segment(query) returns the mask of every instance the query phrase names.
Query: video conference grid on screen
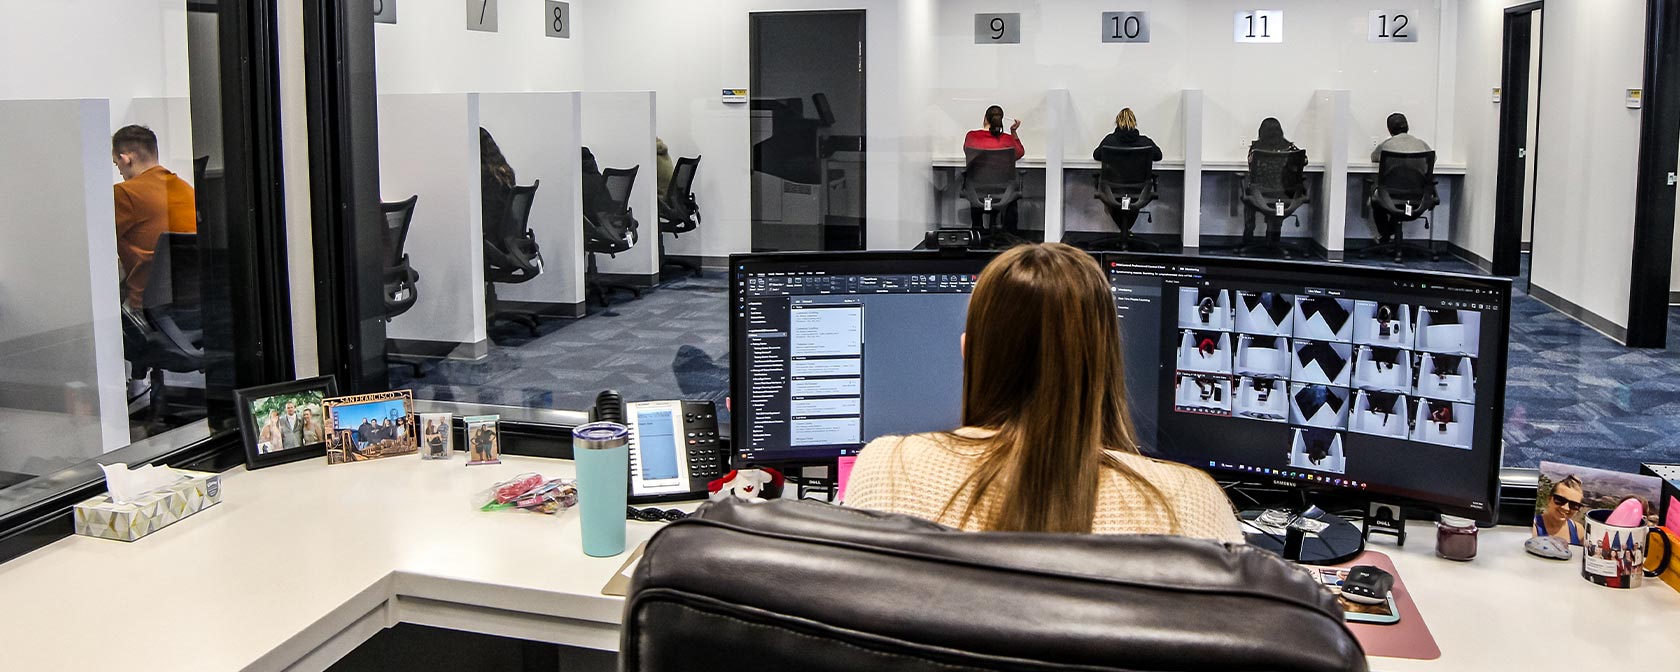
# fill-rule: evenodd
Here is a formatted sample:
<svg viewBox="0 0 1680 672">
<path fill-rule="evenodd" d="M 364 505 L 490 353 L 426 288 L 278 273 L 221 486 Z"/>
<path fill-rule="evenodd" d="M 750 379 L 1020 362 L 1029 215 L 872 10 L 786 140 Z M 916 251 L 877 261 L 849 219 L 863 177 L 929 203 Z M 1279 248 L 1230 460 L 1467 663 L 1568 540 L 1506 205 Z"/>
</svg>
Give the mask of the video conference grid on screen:
<svg viewBox="0 0 1680 672">
<path fill-rule="evenodd" d="M 1482 323 L 1498 308 L 1495 290 L 1411 282 L 1338 279 L 1320 274 L 1221 270 L 1215 261 L 1206 266 L 1131 264 L 1113 260 L 1109 271 L 1127 341 L 1127 356 L 1130 392 L 1140 427 L 1160 456 L 1197 465 L 1404 495 L 1433 494 L 1473 508 L 1484 505 L 1491 438 L 1475 428 L 1492 421 L 1491 404 L 1477 404 L 1489 373 L 1481 354 L 1498 346 Z M 1323 286 L 1324 282 L 1344 282 L 1351 286 Z"/>
<path fill-rule="evenodd" d="M 960 420 L 961 378 L 960 338 L 964 328 L 968 299 L 985 257 L 883 261 L 858 260 L 794 263 L 765 262 L 736 266 L 736 332 L 737 365 L 745 373 L 746 389 L 735 389 L 741 431 L 734 436 L 737 459 L 743 462 L 818 460 L 856 454 L 870 439 L 886 435 L 949 430 Z"/>
</svg>

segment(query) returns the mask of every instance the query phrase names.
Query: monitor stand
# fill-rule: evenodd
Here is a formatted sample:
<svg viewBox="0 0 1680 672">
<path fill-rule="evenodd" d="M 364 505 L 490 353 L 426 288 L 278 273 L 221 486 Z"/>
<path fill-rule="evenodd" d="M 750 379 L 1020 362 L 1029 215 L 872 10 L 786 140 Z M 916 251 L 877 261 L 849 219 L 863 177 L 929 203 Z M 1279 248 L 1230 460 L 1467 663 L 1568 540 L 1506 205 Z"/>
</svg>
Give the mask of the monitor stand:
<svg viewBox="0 0 1680 672">
<path fill-rule="evenodd" d="M 1287 504 L 1271 509 L 1248 509 L 1241 512 L 1246 540 L 1249 545 L 1276 553 L 1290 561 L 1313 565 L 1332 565 L 1350 561 L 1364 551 L 1364 538 L 1359 528 L 1347 520 L 1310 504 L 1305 489 L 1292 490 Z M 1284 528 L 1284 534 L 1264 532 L 1255 528 L 1259 524 Z M 1312 532 L 1321 523 L 1323 527 Z M 1264 519 L 1271 524 L 1260 523 Z"/>
</svg>

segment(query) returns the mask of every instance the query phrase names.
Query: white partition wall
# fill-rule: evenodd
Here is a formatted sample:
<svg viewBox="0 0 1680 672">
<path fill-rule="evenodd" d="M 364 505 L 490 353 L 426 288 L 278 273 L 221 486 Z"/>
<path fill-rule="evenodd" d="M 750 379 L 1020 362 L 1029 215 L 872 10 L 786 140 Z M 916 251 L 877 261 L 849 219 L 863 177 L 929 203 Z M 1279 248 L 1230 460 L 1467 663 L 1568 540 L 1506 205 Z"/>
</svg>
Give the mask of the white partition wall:
<svg viewBox="0 0 1680 672">
<path fill-rule="evenodd" d="M 597 255 L 598 270 L 603 273 L 633 276 L 632 281 L 650 285 L 656 283 L 659 271 L 658 248 L 659 241 L 655 152 L 656 113 L 654 93 L 649 91 L 590 91 L 581 93 L 583 145 L 590 148 L 601 169 L 639 167 L 631 196 L 631 207 L 639 225 L 639 241 L 633 248 L 614 257 Z"/>
<path fill-rule="evenodd" d="M 129 443 L 110 154 L 110 114 L 106 99 L 0 101 L 0 144 L 9 160 L 0 163 L 0 228 L 6 232 L 6 243 L 0 246 L 0 381 L 0 446 L 28 446 L 28 450 L 0 451 L 0 471 L 42 473 L 68 466 Z"/>
<path fill-rule="evenodd" d="M 580 316 L 584 313 L 584 263 L 580 172 L 582 127 L 581 94 L 574 92 L 551 93 L 478 93 L 479 124 L 491 133 L 522 186 L 540 181 L 527 225 L 533 231 L 544 260 L 543 272 L 527 283 L 498 285 L 497 299 L 545 314 Z"/>
<path fill-rule="evenodd" d="M 388 203 L 419 195 L 405 246 L 413 268 L 420 274 L 414 307 L 390 322 L 386 333 L 403 351 L 468 358 L 482 357 L 488 350 L 482 244 L 477 94 L 387 94 L 378 96 L 381 198 Z"/>
<path fill-rule="evenodd" d="M 1185 89 L 1183 93 L 1181 129 L 1183 133 L 1184 165 L 1182 220 L 1182 244 L 1187 252 L 1200 248 L 1202 199 L 1203 111 L 1203 91 L 1195 89 Z"/>
</svg>

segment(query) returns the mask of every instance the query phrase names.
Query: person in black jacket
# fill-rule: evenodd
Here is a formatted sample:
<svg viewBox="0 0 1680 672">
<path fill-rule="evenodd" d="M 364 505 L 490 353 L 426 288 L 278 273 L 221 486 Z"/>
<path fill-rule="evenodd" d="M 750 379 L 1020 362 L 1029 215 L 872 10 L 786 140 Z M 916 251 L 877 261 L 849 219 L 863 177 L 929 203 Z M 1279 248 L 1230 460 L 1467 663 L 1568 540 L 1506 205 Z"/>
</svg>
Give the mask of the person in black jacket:
<svg viewBox="0 0 1680 672">
<path fill-rule="evenodd" d="M 1118 114 L 1115 120 L 1115 130 L 1105 137 L 1093 152 L 1093 159 L 1099 162 L 1103 161 L 1103 148 L 1149 148 L 1150 163 L 1162 160 L 1162 152 L 1153 140 L 1138 131 L 1136 116 L 1130 108 L 1123 108 Z M 1111 218 L 1121 231 L 1130 231 L 1140 212 L 1135 209 L 1123 210 L 1109 206 L 1108 211 Z M 1122 168 L 1125 183 L 1146 182 L 1151 174 L 1150 165 L 1135 165 Z"/>
</svg>

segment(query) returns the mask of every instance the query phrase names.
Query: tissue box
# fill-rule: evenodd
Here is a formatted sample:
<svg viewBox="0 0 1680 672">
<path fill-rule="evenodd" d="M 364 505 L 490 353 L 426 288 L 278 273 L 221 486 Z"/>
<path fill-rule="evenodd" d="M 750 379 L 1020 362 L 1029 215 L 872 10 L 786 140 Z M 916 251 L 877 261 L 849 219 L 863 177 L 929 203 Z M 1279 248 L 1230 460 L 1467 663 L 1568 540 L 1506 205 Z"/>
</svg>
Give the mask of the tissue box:
<svg viewBox="0 0 1680 672">
<path fill-rule="evenodd" d="M 126 541 L 133 541 L 174 523 L 221 501 L 220 474 L 175 470 L 191 479 L 143 495 L 135 501 L 124 504 L 113 503 L 108 494 L 102 494 L 75 505 L 73 509 L 75 534 Z"/>
</svg>

